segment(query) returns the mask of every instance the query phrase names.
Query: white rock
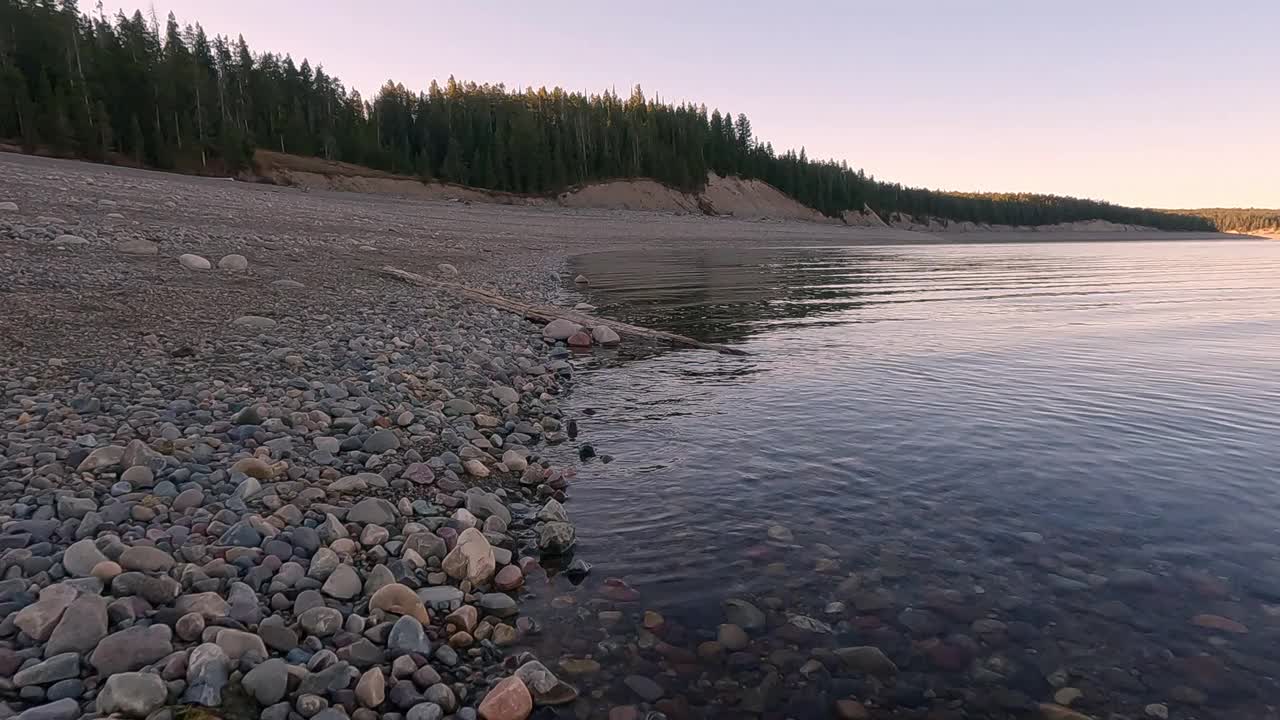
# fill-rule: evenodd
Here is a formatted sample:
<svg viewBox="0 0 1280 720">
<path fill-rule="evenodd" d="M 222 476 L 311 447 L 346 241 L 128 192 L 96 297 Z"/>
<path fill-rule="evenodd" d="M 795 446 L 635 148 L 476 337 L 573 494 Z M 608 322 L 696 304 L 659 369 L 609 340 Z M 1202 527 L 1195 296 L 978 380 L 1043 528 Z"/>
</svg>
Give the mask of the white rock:
<svg viewBox="0 0 1280 720">
<path fill-rule="evenodd" d="M 458 269 L 448 263 L 441 263 L 435 267 L 439 270 L 441 275 L 447 275 L 451 277 L 458 275 Z"/>
<path fill-rule="evenodd" d="M 19 209 L 17 204 L 13 202 L 9 201 L 0 202 L 0 211 L 11 212 L 17 212 Z"/>
<path fill-rule="evenodd" d="M 233 326 L 246 329 L 257 330 L 268 330 L 273 328 L 278 324 L 274 319 L 259 316 L 247 315 L 236 318 L 232 323 Z"/>
<path fill-rule="evenodd" d="M 580 325 L 564 319 L 556 319 L 546 325 L 543 330 L 543 337 L 554 340 L 566 340 L 571 336 L 578 332 L 582 329 Z"/>
<path fill-rule="evenodd" d="M 218 263 L 218 268 L 222 270 L 235 271 L 243 271 L 248 269 L 248 261 L 243 255 L 235 254 L 230 254 L 222 257 Z"/>
<path fill-rule="evenodd" d="M 200 256 L 192 254 L 183 254 L 178 259 L 181 265 L 187 269 L 196 270 L 209 270 L 212 266 L 209 260 Z"/>
<path fill-rule="evenodd" d="M 89 241 L 79 236 L 67 234 L 57 236 L 54 243 L 61 245 L 76 245 L 76 246 L 89 244 Z"/>
<path fill-rule="evenodd" d="M 617 332 L 606 325 L 598 325 L 592 329 L 592 337 L 595 342 L 600 345 L 615 345 L 619 343 L 621 339 Z"/>
<path fill-rule="evenodd" d="M 580 274 L 575 277 L 574 281 L 576 284 L 580 284 L 584 285 L 589 284 L 589 279 L 584 275 Z"/>
</svg>

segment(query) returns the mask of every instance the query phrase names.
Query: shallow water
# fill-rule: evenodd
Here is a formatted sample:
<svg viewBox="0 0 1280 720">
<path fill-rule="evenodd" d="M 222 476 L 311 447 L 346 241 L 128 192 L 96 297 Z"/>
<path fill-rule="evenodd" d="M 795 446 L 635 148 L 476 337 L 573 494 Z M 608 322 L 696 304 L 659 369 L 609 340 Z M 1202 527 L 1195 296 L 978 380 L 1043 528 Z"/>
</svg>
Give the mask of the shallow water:
<svg viewBox="0 0 1280 720">
<path fill-rule="evenodd" d="M 596 565 L 590 580 L 560 598 L 547 623 L 557 651 L 598 659 L 605 668 L 577 680 L 604 697 L 596 709 L 638 700 L 620 680 L 631 672 L 655 679 L 665 688 L 667 714 L 715 717 L 826 717 L 837 698 L 857 697 L 877 716 L 1025 717 L 1065 686 L 1083 692 L 1072 707 L 1090 715 L 1143 717 L 1147 703 L 1167 703 L 1171 717 L 1275 717 L 1280 675 L 1280 244 L 1220 243 L 1095 243 L 851 248 L 707 249 L 584 255 L 573 269 L 592 278 L 585 296 L 604 316 L 740 346 L 746 358 L 685 349 L 640 357 L 588 356 L 570 401 L 586 441 L 615 460 L 581 464 L 568 507 L 579 533 L 578 556 Z M 769 625 L 741 655 L 693 660 L 685 653 L 714 638 L 728 597 L 746 598 L 769 611 Z M 799 665 L 829 648 L 879 646 L 900 668 L 895 677 L 874 678 L 840 668 L 801 673 Z M 600 595 L 607 577 L 622 578 L 640 593 L 640 602 L 620 604 Z M 665 617 L 653 636 L 635 624 L 647 608 Z M 628 619 L 605 628 L 597 612 L 617 608 Z"/>
</svg>

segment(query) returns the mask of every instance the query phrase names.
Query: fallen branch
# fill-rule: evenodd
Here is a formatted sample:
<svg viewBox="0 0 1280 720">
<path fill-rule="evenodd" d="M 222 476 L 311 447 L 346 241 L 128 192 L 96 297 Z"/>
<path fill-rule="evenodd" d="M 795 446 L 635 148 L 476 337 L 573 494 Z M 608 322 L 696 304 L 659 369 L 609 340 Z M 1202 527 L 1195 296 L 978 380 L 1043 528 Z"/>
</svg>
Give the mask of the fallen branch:
<svg viewBox="0 0 1280 720">
<path fill-rule="evenodd" d="M 546 323 L 560 318 L 582 326 L 589 331 L 600 325 L 608 326 L 620 335 L 667 341 L 676 345 L 712 350 L 725 354 L 738 355 L 748 355 L 745 351 L 729 346 L 704 342 L 677 334 L 628 324 L 605 318 L 600 318 L 576 311 L 549 305 L 533 305 L 455 283 L 427 277 L 385 265 L 378 272 L 411 284 L 444 290 L 472 300 L 517 313 L 528 319 Z"/>
</svg>

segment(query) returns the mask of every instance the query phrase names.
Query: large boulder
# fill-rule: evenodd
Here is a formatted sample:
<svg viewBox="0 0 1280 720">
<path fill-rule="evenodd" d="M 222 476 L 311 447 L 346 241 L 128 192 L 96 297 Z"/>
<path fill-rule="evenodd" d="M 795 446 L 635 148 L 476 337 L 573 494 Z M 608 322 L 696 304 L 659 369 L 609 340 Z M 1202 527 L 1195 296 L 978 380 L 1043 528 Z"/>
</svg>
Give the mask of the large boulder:
<svg viewBox="0 0 1280 720">
<path fill-rule="evenodd" d="M 80 595 L 67 609 L 44 647 L 44 654 L 46 658 L 66 652 L 86 653 L 92 651 L 107 634 L 108 628 L 108 612 L 106 600 L 101 595 Z"/>
<path fill-rule="evenodd" d="M 496 571 L 496 563 L 492 547 L 481 531 L 474 528 L 468 528 L 459 535 L 455 548 L 444 559 L 443 568 L 448 575 L 455 579 L 467 579 L 476 587 L 487 584 Z"/>
<path fill-rule="evenodd" d="M 222 700 L 222 691 L 228 683 L 231 662 L 221 647 L 212 643 L 205 643 L 195 648 L 190 654 L 187 664 L 187 687 L 182 697 L 183 703 L 215 707 L 221 706 Z"/>
<path fill-rule="evenodd" d="M 533 711 L 533 700 L 524 683 L 517 676 L 511 676 L 502 680 L 487 693 L 477 709 L 482 720 L 525 720 Z"/>
<path fill-rule="evenodd" d="M 547 324 L 543 330 L 543 337 L 550 340 L 566 340 L 575 334 L 582 331 L 581 326 L 568 320 L 562 319 L 556 319 Z"/>
<path fill-rule="evenodd" d="M 80 594 L 78 590 L 70 584 L 62 583 L 43 588 L 37 601 L 19 611 L 14 620 L 14 625 L 28 636 L 39 642 L 47 641 L 54 631 L 66 610 Z"/>
<path fill-rule="evenodd" d="M 148 626 L 134 626 L 112 634 L 102 640 L 89 658 L 89 663 L 103 676 L 136 670 L 161 659 L 173 651 L 172 642 L 172 631 L 167 625 L 157 624 Z"/>
<path fill-rule="evenodd" d="M 164 704 L 167 697 L 167 688 L 160 676 L 148 673 L 127 672 L 115 674 L 108 677 L 97 697 L 96 704 L 97 711 L 102 714 L 119 714 L 130 717 L 145 718 L 154 710 Z"/>
<path fill-rule="evenodd" d="M 621 340 L 619 334 L 607 325 L 598 325 L 593 328 L 591 335 L 594 341 L 598 344 L 604 346 L 609 346 L 619 344 Z"/>
<path fill-rule="evenodd" d="M 555 554 L 562 554 L 571 549 L 576 540 L 576 534 L 572 525 L 568 522 L 554 521 L 541 524 L 538 528 L 538 546 L 544 553 Z"/>
<path fill-rule="evenodd" d="M 430 623 L 430 616 L 424 604 L 410 587 L 397 583 L 392 583 L 379 589 L 374 593 L 369 602 L 369 609 L 415 618 L 424 625 Z"/>
<path fill-rule="evenodd" d="M 89 577 L 93 568 L 99 563 L 107 560 L 106 556 L 98 550 L 93 538 L 85 538 L 74 543 L 63 552 L 62 563 L 65 570 L 74 577 Z"/>
</svg>

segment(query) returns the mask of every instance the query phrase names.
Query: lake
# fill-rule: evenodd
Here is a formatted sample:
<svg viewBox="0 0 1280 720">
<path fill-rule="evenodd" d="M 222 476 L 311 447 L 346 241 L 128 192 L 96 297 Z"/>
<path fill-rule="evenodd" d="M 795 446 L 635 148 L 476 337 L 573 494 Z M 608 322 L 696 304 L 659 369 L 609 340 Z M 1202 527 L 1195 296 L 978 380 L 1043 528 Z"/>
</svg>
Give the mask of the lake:
<svg viewBox="0 0 1280 720">
<path fill-rule="evenodd" d="M 583 292 L 566 289 L 566 300 L 592 302 L 603 316 L 734 345 L 750 354 L 740 357 L 690 350 L 583 356 L 568 406 L 599 458 L 580 463 L 567 507 L 579 533 L 577 556 L 595 567 L 577 587 L 560 580 L 549 590 L 543 649 L 585 661 L 572 679 L 602 707 L 650 701 L 670 717 L 1033 717 L 1068 711 L 1040 706 L 1051 702 L 1094 717 L 1272 718 L 1280 687 L 1280 245 L 1244 241 L 675 249 L 649 253 L 607 252 L 581 256 L 571 270 L 592 280 Z"/>
</svg>

